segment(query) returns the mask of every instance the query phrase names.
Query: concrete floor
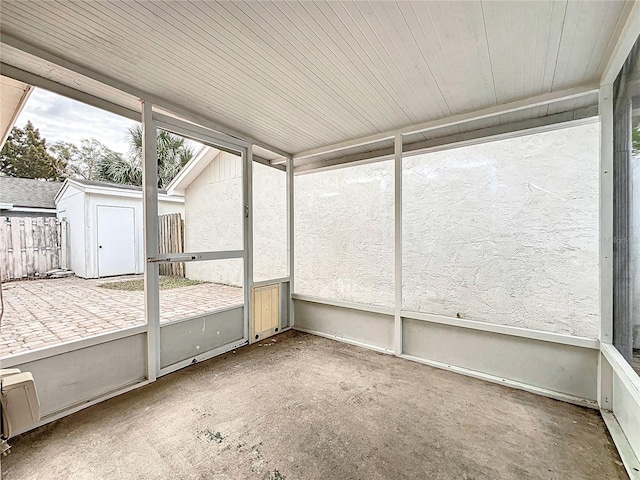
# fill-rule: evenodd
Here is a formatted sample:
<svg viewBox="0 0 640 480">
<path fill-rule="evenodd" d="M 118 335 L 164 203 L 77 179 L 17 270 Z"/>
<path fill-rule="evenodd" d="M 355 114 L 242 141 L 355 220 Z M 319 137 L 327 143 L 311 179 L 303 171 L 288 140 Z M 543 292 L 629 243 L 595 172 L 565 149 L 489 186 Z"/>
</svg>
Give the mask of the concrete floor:
<svg viewBox="0 0 640 480">
<path fill-rule="evenodd" d="M 310 335 L 290 331 L 269 340 L 165 376 L 153 384 L 82 411 L 13 440 L 13 451 L 2 463 L 3 479 L 281 479 L 592 479 L 596 480 L 628 478 L 598 412 Z"/>
</svg>

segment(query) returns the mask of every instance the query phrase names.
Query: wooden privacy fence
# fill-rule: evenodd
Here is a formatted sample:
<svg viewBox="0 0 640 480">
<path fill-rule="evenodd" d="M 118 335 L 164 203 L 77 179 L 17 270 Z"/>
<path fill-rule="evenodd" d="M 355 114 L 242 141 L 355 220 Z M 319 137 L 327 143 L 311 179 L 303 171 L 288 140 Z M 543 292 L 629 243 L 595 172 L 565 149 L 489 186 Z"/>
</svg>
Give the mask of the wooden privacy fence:
<svg viewBox="0 0 640 480">
<path fill-rule="evenodd" d="M 66 219 L 60 220 L 54 217 L 8 217 L 0 220 L 0 274 L 2 281 L 6 281 L 38 277 L 44 277 L 46 272 L 56 269 L 67 268 L 67 224 Z"/>
<path fill-rule="evenodd" d="M 184 223 L 179 212 L 172 214 L 159 215 L 159 253 L 184 253 Z M 159 271 L 160 275 L 178 277 L 185 277 L 185 263 L 165 263 L 159 265 Z"/>
</svg>

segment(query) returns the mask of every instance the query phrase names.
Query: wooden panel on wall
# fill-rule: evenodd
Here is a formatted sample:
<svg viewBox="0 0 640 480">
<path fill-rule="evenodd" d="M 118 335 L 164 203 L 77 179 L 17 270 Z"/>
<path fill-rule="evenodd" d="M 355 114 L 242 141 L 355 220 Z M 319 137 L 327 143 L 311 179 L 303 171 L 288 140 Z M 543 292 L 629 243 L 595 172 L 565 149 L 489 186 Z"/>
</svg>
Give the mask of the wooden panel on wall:
<svg viewBox="0 0 640 480">
<path fill-rule="evenodd" d="M 280 323 L 280 284 L 276 283 L 252 288 L 252 314 L 250 342 L 253 343 L 273 335 L 279 331 Z"/>
</svg>

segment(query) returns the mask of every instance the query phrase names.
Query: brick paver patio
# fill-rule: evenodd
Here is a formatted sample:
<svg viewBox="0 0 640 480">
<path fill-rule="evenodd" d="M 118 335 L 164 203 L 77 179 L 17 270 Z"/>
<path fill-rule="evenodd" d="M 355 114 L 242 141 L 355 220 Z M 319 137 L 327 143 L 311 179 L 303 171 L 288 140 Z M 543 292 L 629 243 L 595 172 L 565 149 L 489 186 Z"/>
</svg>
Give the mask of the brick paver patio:
<svg viewBox="0 0 640 480">
<path fill-rule="evenodd" d="M 122 291 L 103 288 L 98 285 L 115 279 L 88 280 L 75 277 L 58 279 L 10 282 L 3 285 L 4 313 L 0 327 L 0 357 L 114 331 L 126 327 L 144 324 L 144 291 Z M 160 291 L 160 307 L 161 323 L 206 313 L 228 307 L 243 304 L 243 289 L 212 283 L 196 285 Z M 128 276 L 127 280 L 142 277 Z"/>
</svg>

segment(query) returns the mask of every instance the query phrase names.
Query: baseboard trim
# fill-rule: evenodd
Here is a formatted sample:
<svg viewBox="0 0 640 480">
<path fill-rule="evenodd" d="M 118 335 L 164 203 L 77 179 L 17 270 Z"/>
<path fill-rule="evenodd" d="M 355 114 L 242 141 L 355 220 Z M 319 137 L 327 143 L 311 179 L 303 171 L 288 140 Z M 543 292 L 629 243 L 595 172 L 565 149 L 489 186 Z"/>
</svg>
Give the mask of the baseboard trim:
<svg viewBox="0 0 640 480">
<path fill-rule="evenodd" d="M 42 417 L 38 423 L 32 427 L 26 430 L 17 432 L 14 437 L 25 433 L 62 418 L 73 414 L 92 406 L 136 389 L 150 384 L 149 380 L 143 379 L 100 395 L 91 399 L 86 400 L 54 412 L 48 414 Z"/>
<path fill-rule="evenodd" d="M 640 462 L 636 456 L 627 438 L 612 411 L 605 410 L 601 410 L 601 415 L 612 438 L 627 472 L 629 476 L 632 480 L 636 480 L 640 479 Z"/>
<path fill-rule="evenodd" d="M 599 408 L 597 402 L 590 400 L 535 386 L 468 369 L 411 355 L 402 354 L 397 357 L 457 373 L 475 378 L 521 390 L 584 407 L 595 409 Z"/>
<path fill-rule="evenodd" d="M 297 326 L 294 326 L 293 329 L 302 332 L 326 338 L 338 341 L 355 346 L 369 349 L 377 352 L 386 354 L 393 355 L 393 349 L 385 349 L 385 348 L 350 339 L 333 334 L 326 333 L 318 331 Z"/>
</svg>

